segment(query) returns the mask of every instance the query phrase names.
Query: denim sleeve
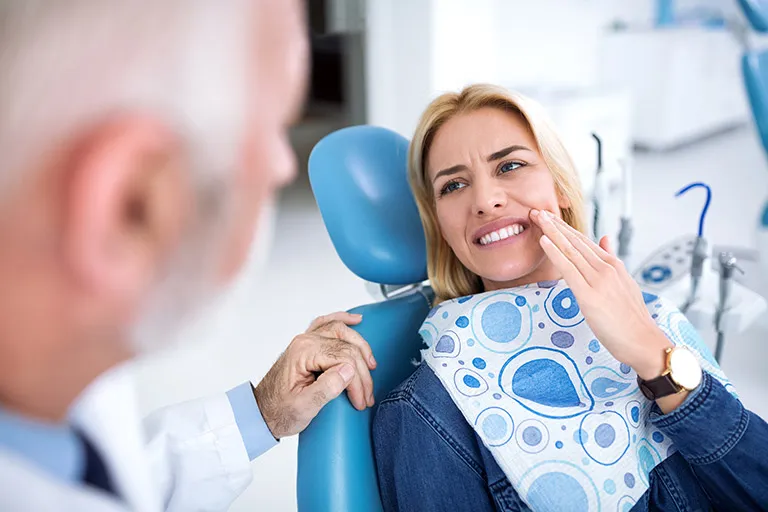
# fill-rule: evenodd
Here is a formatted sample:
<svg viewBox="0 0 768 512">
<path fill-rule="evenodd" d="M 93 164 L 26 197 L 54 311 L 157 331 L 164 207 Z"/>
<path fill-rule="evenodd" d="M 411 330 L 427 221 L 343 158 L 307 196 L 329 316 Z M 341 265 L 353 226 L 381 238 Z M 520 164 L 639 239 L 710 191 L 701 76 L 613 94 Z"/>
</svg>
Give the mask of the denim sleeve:
<svg viewBox="0 0 768 512">
<path fill-rule="evenodd" d="M 450 510 L 495 511 L 494 503 L 480 469 L 471 467 L 457 452 L 460 448 L 438 433 L 439 425 L 414 403 L 406 398 L 394 400 L 385 400 L 380 405 L 374 421 L 373 432 L 374 450 L 383 507 L 385 511 L 407 511 L 434 512 Z"/>
<path fill-rule="evenodd" d="M 251 382 L 246 382 L 226 392 L 234 414 L 235 421 L 239 430 L 247 451 L 250 460 L 253 460 L 279 443 L 273 436 L 261 414 L 253 393 Z"/>
<path fill-rule="evenodd" d="M 654 425 L 667 435 L 693 469 L 702 487 L 708 495 L 716 509 L 734 511 L 768 510 L 768 424 L 757 415 L 745 409 L 740 401 L 728 392 L 721 383 L 705 372 L 701 385 L 679 408 L 664 416 L 656 405 L 650 419 Z"/>
</svg>

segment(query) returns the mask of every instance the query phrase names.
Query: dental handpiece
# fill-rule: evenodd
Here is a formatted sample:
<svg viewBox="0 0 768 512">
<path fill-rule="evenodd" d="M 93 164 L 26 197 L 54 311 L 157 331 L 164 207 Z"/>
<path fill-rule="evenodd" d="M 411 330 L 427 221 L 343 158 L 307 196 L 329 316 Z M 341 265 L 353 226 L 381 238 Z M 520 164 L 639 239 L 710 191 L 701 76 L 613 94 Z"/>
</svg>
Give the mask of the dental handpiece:
<svg viewBox="0 0 768 512">
<path fill-rule="evenodd" d="M 715 358 L 719 363 L 724 342 L 724 327 L 722 323 L 723 314 L 729 309 L 731 295 L 733 284 L 733 278 L 734 270 L 737 270 L 743 274 L 743 270 L 737 265 L 737 259 L 730 253 L 722 252 L 719 257 L 720 270 L 719 291 L 719 301 L 716 312 L 715 319 L 715 327 L 717 334 L 717 339 L 715 351 Z"/>
<path fill-rule="evenodd" d="M 690 274 L 691 276 L 691 287 L 688 299 L 681 309 L 684 314 L 695 301 L 697 297 L 699 287 L 703 273 L 704 264 L 707 258 L 707 242 L 705 238 L 698 236 L 693 248 Z"/>
<path fill-rule="evenodd" d="M 622 217 L 620 220 L 620 228 L 618 238 L 618 249 L 617 254 L 620 259 L 625 260 L 629 255 L 629 250 L 633 232 L 632 224 L 630 219 L 626 217 Z"/>
</svg>

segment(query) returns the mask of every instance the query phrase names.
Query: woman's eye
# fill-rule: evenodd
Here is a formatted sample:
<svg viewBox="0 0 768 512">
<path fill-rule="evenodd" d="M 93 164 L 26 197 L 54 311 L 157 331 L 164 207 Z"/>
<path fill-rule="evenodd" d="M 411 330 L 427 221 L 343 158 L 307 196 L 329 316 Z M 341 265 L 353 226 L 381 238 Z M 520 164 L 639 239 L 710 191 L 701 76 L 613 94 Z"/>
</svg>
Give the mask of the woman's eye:
<svg viewBox="0 0 768 512">
<path fill-rule="evenodd" d="M 445 185 L 441 190 L 441 196 L 455 191 L 463 187 L 464 185 L 465 184 L 459 182 L 453 181 L 455 182 L 450 182 Z"/>
<path fill-rule="evenodd" d="M 500 172 L 503 173 L 513 171 L 524 165 L 523 163 L 519 162 L 508 162 L 503 164 L 500 168 Z"/>
</svg>

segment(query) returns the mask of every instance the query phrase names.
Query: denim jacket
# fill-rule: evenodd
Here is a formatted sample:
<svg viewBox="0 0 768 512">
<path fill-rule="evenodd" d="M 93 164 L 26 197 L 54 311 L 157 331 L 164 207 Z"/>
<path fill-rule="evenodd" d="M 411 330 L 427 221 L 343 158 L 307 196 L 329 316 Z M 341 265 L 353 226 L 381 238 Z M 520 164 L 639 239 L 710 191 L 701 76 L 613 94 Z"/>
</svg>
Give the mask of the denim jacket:
<svg viewBox="0 0 768 512">
<path fill-rule="evenodd" d="M 373 423 L 373 440 L 382 501 L 386 511 L 417 510 L 423 512 L 451 510 L 494 511 L 530 511 L 525 504 L 430 368 L 422 363 L 412 375 L 380 403 Z M 654 468 L 650 475 L 650 487 L 634 507 L 632 511 L 745 511 L 768 510 L 768 424 L 755 414 L 750 412 L 714 378 L 705 373 L 701 384 L 676 411 L 664 416 L 655 405 L 650 419 L 660 431 L 672 439 L 678 451 Z"/>
</svg>

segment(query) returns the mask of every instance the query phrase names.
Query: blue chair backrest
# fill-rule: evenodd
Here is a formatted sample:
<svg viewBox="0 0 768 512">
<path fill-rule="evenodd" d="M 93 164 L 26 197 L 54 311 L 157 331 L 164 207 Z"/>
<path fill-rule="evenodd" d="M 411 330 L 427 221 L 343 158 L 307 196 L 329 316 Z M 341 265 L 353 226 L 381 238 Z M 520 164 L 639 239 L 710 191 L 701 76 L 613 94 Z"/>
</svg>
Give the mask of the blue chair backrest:
<svg viewBox="0 0 768 512">
<path fill-rule="evenodd" d="M 744 83 L 759 137 L 765 151 L 768 152 L 768 50 L 751 50 L 746 52 L 742 58 L 742 68 Z"/>
<path fill-rule="evenodd" d="M 390 130 L 370 126 L 358 126 L 340 130 L 327 136 L 316 145 L 309 158 L 310 182 L 322 216 L 337 253 L 349 269 L 365 280 L 381 284 L 400 285 L 420 283 L 426 280 L 426 248 L 423 231 L 406 176 L 408 140 Z M 344 395 L 327 405 L 299 437 L 297 484 L 298 507 L 300 511 L 338 512 L 382 510 L 370 433 L 374 410 L 356 411 Z M 363 314 L 363 322 L 354 328 L 370 343 L 377 362 L 377 369 L 373 372 L 374 392 L 377 403 L 414 370 L 412 361 L 418 358 L 422 343 L 418 331 L 431 306 L 428 293 L 416 291 L 386 301 L 360 306 L 351 311 Z"/>
<path fill-rule="evenodd" d="M 742 69 L 745 87 L 759 136 L 764 149 L 768 153 L 768 50 L 748 49 L 742 57 Z M 768 33 L 768 0 L 737 0 L 746 18 L 753 30 L 759 33 Z"/>
<path fill-rule="evenodd" d="M 768 32 L 768 0 L 737 0 L 745 16 L 754 30 L 761 33 Z"/>
</svg>

